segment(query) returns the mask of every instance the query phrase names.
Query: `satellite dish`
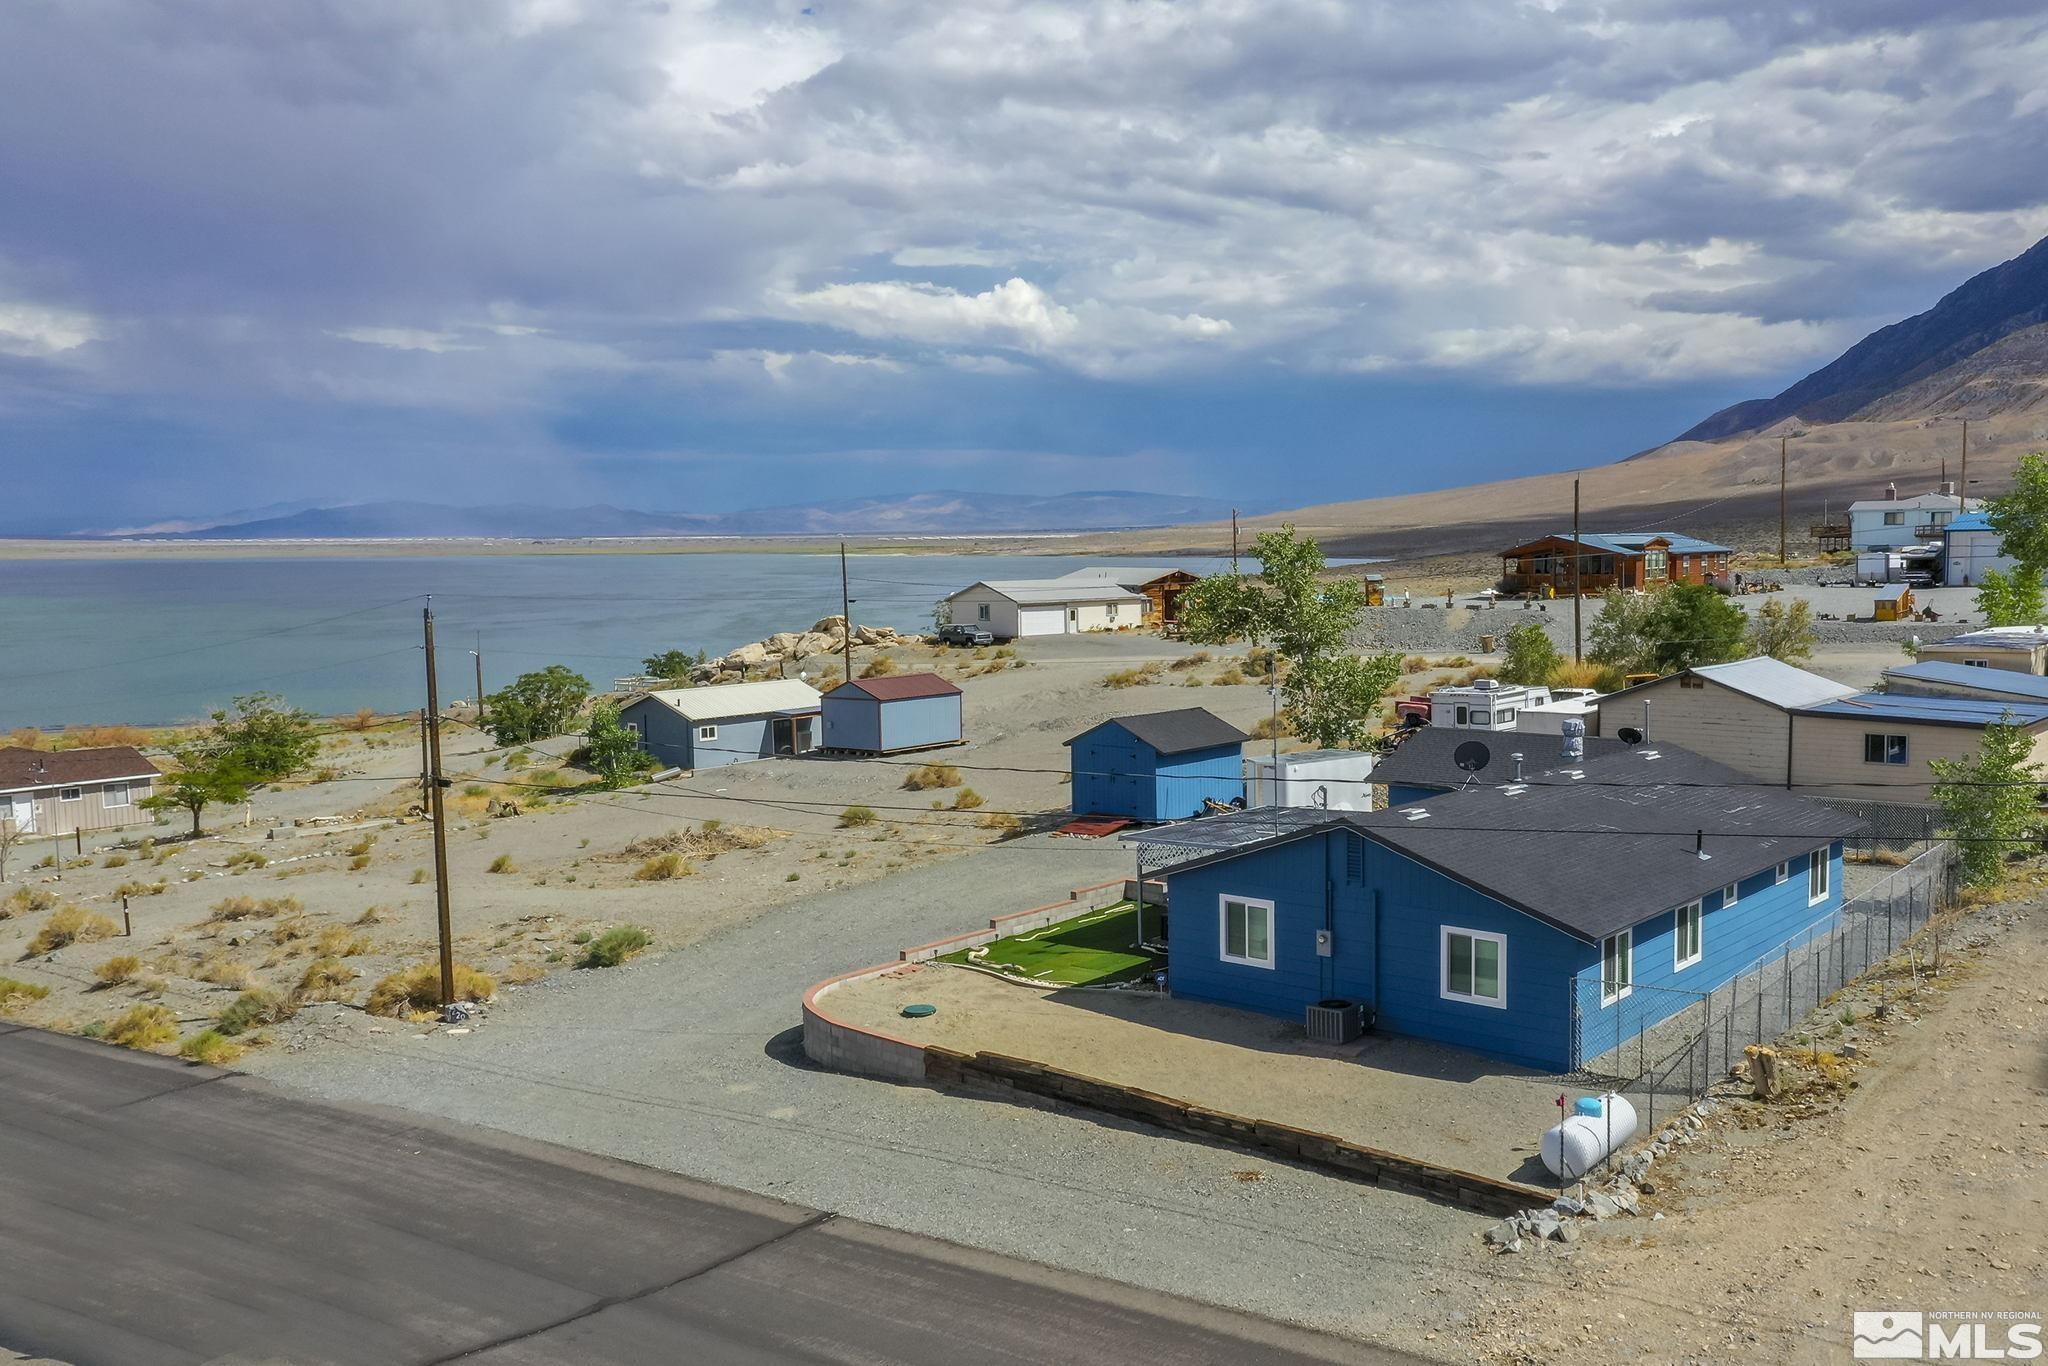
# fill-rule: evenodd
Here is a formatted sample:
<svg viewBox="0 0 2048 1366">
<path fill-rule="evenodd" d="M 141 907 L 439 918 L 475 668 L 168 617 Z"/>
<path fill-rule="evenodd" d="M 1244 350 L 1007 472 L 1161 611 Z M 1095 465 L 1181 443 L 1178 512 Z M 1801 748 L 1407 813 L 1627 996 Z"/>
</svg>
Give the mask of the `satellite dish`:
<svg viewBox="0 0 2048 1366">
<path fill-rule="evenodd" d="M 1626 745 L 1633 746 L 1640 745 L 1644 739 L 1643 731 L 1634 727 L 1620 727 L 1616 733 L 1616 738 Z"/>
<path fill-rule="evenodd" d="M 1453 762 L 1457 768 L 1469 774 L 1476 774 L 1490 763 L 1490 748 L 1481 741 L 1471 740 L 1460 743 L 1454 751 Z"/>
</svg>

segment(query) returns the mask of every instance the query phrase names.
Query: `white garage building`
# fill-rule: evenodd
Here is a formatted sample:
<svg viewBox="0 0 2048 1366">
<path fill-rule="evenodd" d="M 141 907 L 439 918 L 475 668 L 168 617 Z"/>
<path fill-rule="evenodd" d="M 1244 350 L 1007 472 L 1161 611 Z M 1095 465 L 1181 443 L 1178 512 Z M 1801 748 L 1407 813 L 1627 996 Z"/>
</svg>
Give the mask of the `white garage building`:
<svg viewBox="0 0 2048 1366">
<path fill-rule="evenodd" d="M 1150 603 L 1144 595 L 1114 584 L 1059 580 L 980 581 L 946 598 L 954 623 L 979 625 L 998 638 L 1070 634 L 1142 626 Z"/>
</svg>

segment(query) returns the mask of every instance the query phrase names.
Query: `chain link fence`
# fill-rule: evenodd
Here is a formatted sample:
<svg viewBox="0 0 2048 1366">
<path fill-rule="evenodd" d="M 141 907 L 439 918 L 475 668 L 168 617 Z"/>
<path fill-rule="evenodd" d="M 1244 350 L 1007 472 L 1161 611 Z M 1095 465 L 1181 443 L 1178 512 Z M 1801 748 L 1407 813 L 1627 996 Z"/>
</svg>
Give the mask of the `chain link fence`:
<svg viewBox="0 0 2048 1366">
<path fill-rule="evenodd" d="M 1767 1044 L 1791 1032 L 1829 998 L 1890 957 L 1955 897 L 1959 869 L 1954 842 L 1943 840 L 1881 878 L 1831 913 L 1761 956 L 1726 983 L 1703 995 L 1637 985 L 1625 999 L 1601 1008 L 1603 987 L 1598 970 L 1574 978 L 1571 985 L 1575 1071 L 1572 1079 L 1585 1086 L 1624 1094 L 1653 1129 L 1659 1109 L 1670 1115 L 1701 1096 L 1743 1058 L 1745 1047 Z"/>
</svg>

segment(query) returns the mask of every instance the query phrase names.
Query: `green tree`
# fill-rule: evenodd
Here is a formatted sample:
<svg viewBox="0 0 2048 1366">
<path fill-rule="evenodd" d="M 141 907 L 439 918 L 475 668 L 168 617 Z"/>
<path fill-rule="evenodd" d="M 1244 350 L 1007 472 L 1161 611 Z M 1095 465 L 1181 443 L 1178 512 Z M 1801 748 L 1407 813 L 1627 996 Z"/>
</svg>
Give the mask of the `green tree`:
<svg viewBox="0 0 2048 1366">
<path fill-rule="evenodd" d="M 154 793 L 137 804 L 154 812 L 184 811 L 190 815 L 193 837 L 201 834 L 201 814 L 208 805 L 236 805 L 246 800 L 257 779 L 227 756 L 215 751 L 206 740 L 173 751 L 177 769 L 156 784 Z"/>
<path fill-rule="evenodd" d="M 2013 489 L 1989 502 L 1986 513 L 1990 526 L 2000 537 L 2002 553 L 2015 561 L 2020 567 L 2039 575 L 2048 571 L 2048 453 L 2038 452 L 2022 456 L 2015 468 Z"/>
<path fill-rule="evenodd" d="M 1280 678 L 1288 724 L 1296 735 L 1324 747 L 1356 746 L 1371 734 L 1378 701 L 1400 676 L 1401 655 L 1383 653 L 1362 657 L 1351 654 L 1348 643 L 1362 620 L 1366 597 L 1361 581 L 1350 577 L 1326 578 L 1322 547 L 1290 526 L 1258 535 L 1251 550 L 1262 566 L 1257 575 L 1221 574 L 1205 577 L 1189 587 L 1179 605 L 1184 635 L 1196 643 L 1219 644 L 1240 640 L 1271 647 L 1281 659 Z"/>
<path fill-rule="evenodd" d="M 1614 666 L 1625 672 L 1639 671 L 1650 662 L 1656 602 L 1653 597 L 1614 588 L 1606 592 L 1601 610 L 1589 626 L 1590 657 L 1598 662 Z"/>
<path fill-rule="evenodd" d="M 565 732 L 590 692 L 590 684 L 585 678 L 562 665 L 550 665 L 546 669 L 520 675 L 506 688 L 488 698 L 488 728 L 500 745 L 523 744 Z"/>
<path fill-rule="evenodd" d="M 1505 641 L 1505 659 L 1496 676 L 1504 682 L 1532 685 L 1547 684 L 1562 663 L 1562 656 L 1542 626 L 1530 620 L 1508 630 Z"/>
<path fill-rule="evenodd" d="M 1749 623 L 1747 643 L 1750 654 L 1770 657 L 1795 666 L 1809 662 L 1817 644 L 1810 603 L 1802 599 L 1794 599 L 1789 604 L 1777 599 L 1768 599 L 1761 605 Z"/>
<path fill-rule="evenodd" d="M 618 704 L 606 700 L 593 707 L 586 733 L 588 765 L 600 775 L 602 786 L 612 789 L 628 785 L 639 775 L 652 770 L 655 761 L 640 748 L 638 734 L 623 724 Z"/>
<path fill-rule="evenodd" d="M 204 745 L 226 767 L 258 784 L 288 777 L 306 769 L 319 754 L 319 741 L 312 714 L 286 704 L 282 698 L 264 691 L 234 698 L 231 708 L 212 712 L 213 727 Z"/>
<path fill-rule="evenodd" d="M 1741 652 L 1748 624 L 1742 610 L 1712 588 L 1702 584 L 1678 583 L 1660 591 L 1649 622 L 1648 663 L 1661 672 L 1670 673 L 1696 665 L 1722 662 L 1734 658 Z"/>
<path fill-rule="evenodd" d="M 669 681 L 684 681 L 689 678 L 693 669 L 707 662 L 706 652 L 694 654 L 680 649 L 670 649 L 647 657 L 643 662 L 643 669 L 647 675 Z"/>
<path fill-rule="evenodd" d="M 1936 780 L 1931 797 L 1943 809 L 1945 826 L 1955 836 L 1961 851 L 1962 879 L 1967 886 L 1983 886 L 1999 881 L 2006 853 L 2020 845 L 2035 817 L 2040 767 L 2031 760 L 2032 738 L 2024 728 L 2002 723 L 1986 726 L 1977 756 L 1967 759 L 1931 761 L 1930 767 Z"/>
<path fill-rule="evenodd" d="M 2044 589 L 2040 571 L 2021 564 L 2009 573 L 1989 569 L 1981 576 L 1977 596 L 1977 606 L 1989 627 L 2031 625 L 2041 622 L 2044 614 Z"/>
</svg>

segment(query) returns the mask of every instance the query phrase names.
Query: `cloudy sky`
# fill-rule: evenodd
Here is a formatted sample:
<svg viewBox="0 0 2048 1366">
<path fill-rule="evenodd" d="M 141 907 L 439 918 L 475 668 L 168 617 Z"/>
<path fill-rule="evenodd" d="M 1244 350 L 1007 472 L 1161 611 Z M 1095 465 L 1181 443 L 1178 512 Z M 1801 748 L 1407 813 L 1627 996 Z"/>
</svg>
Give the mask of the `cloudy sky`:
<svg viewBox="0 0 2048 1366">
<path fill-rule="evenodd" d="M 2037 0 L 1907 0 L 1347 3 L 1342 0 L 870 0 L 862 5 L 570 0 L 343 0 L 297 3 L 10 0 L 0 17 L 0 437 L 19 498 L 0 519 L 136 520 L 298 498 L 573 499 L 707 510 L 873 491 L 1165 488 L 1278 507 L 1614 458 L 1664 439 L 1725 402 L 1775 389 L 2048 230 L 2048 23 Z"/>
</svg>

